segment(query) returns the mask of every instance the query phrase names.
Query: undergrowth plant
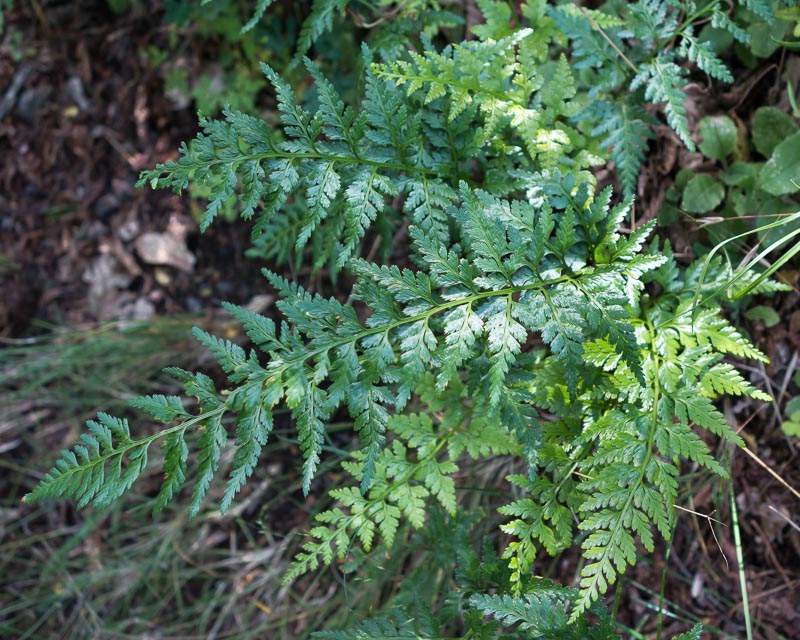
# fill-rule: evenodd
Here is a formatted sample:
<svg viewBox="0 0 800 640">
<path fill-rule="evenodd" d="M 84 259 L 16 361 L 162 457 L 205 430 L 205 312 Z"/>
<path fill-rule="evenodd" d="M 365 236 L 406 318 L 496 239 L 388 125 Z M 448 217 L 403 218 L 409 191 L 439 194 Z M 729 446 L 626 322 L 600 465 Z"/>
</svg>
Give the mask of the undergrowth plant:
<svg viewBox="0 0 800 640">
<path fill-rule="evenodd" d="M 154 445 L 162 447 L 164 479 L 154 509 L 160 510 L 191 483 L 190 515 L 199 514 L 227 447 L 234 451 L 220 508 L 224 513 L 252 474 L 282 406 L 291 412 L 303 461 L 301 486 L 308 493 L 324 455 L 327 423 L 348 414 L 359 441 L 342 469 L 352 482 L 330 492 L 335 505 L 319 515 L 286 580 L 381 548 L 388 553 L 424 532 L 438 531 L 441 548 L 455 548 L 455 561 L 439 560 L 455 577 L 428 602 L 423 588 L 402 587 L 386 614 L 322 637 L 436 637 L 449 632 L 472 638 L 518 637 L 537 638 L 617 638 L 615 616 L 603 606 L 603 597 L 638 556 L 673 534 L 685 463 L 725 479 L 729 471 L 714 439 L 743 444 L 713 402 L 723 394 L 766 400 L 725 358 L 766 359 L 723 315 L 724 300 L 782 289 L 754 270 L 734 270 L 722 255 L 684 265 L 652 233 L 655 222 L 636 222 L 632 195 L 650 132 L 649 102 L 661 104 L 668 122 L 689 148 L 694 145 L 683 105 L 688 62 L 724 82 L 731 76 L 715 52 L 695 35 L 695 21 L 708 18 L 744 43 L 748 37 L 719 3 L 645 1 L 610 5 L 609 12 L 529 1 L 516 13 L 505 3 L 480 0 L 486 23 L 472 28 L 472 39 L 438 48 L 423 32 L 397 60 L 365 47 L 361 102 L 348 105 L 311 59 L 302 61 L 315 86 L 314 108 L 304 105 L 276 71 L 262 67 L 277 96 L 278 124 L 227 109 L 222 120 L 202 120 L 203 133 L 181 149 L 181 157 L 142 174 L 141 185 L 179 190 L 199 184 L 211 194 L 202 227 L 208 227 L 224 206 L 234 202 L 272 258 L 306 257 L 319 278 L 346 270 L 354 279 L 348 300 L 321 295 L 266 269 L 264 274 L 280 295 L 281 322 L 226 303 L 253 343 L 251 351 L 197 329 L 194 335 L 216 356 L 229 381 L 221 393 L 208 375 L 170 368 L 190 399 L 154 394 L 131 403 L 165 424 L 157 434 L 137 437 L 126 419 L 102 413 L 25 500 L 71 496 L 81 506 L 107 507 L 125 493 L 142 473 Z M 460 469 L 499 456 L 507 457 L 514 471 L 501 481 L 503 523 L 479 553 L 469 541 L 470 517 L 459 498 Z M 576 585 L 536 578 L 540 550 L 552 555 L 579 546 L 583 562 Z M 609 153 L 616 164 L 624 198 L 596 188 L 590 170 Z M 307 32 L 313 40 L 348 3 L 315 0 Z M 746 8 L 769 20 L 778 3 L 746 2 Z M 382 261 L 368 246 L 382 241 Z M 680 638 L 700 638 L 699 624 Z"/>
</svg>

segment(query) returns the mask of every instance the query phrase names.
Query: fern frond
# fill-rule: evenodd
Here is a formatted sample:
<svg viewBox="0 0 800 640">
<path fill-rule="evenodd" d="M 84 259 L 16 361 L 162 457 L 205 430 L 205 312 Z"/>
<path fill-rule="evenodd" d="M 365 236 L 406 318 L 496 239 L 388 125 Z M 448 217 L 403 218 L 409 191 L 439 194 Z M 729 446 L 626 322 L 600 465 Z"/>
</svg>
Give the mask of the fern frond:
<svg viewBox="0 0 800 640">
<path fill-rule="evenodd" d="M 636 190 L 636 185 L 649 140 L 654 137 L 649 125 L 651 119 L 642 107 L 628 98 L 617 102 L 596 101 L 591 110 L 593 120 L 598 123 L 591 133 L 596 136 L 606 135 L 601 141 L 600 146 L 611 149 L 611 157 L 617 168 L 624 194 L 633 195 Z"/>
<path fill-rule="evenodd" d="M 700 640 L 703 628 L 701 624 L 699 623 L 692 627 L 692 629 L 688 631 L 677 636 L 675 636 L 673 640 Z"/>
<path fill-rule="evenodd" d="M 274 402 L 262 389 L 262 384 L 250 384 L 237 389 L 228 403 L 232 410 L 237 412 L 237 421 L 235 445 L 236 449 L 231 472 L 220 506 L 220 510 L 223 514 L 228 510 L 236 494 L 242 487 L 254 471 L 263 447 L 267 442 L 273 426 L 271 409 Z"/>
<path fill-rule="evenodd" d="M 511 9 L 507 3 L 493 0 L 477 0 L 477 5 L 484 17 L 485 24 L 472 26 L 471 30 L 476 36 L 483 40 L 491 38 L 496 40 L 513 34 L 513 29 L 511 25 Z"/>
<path fill-rule="evenodd" d="M 737 41 L 743 44 L 750 44 L 751 38 L 748 32 L 733 21 L 727 14 L 722 11 L 715 9 L 712 14 L 711 19 L 711 23 L 712 27 L 726 31 L 732 35 Z"/>
<path fill-rule="evenodd" d="M 227 433 L 222 423 L 222 411 L 210 416 L 201 426 L 202 432 L 198 444 L 199 449 L 197 475 L 191 501 L 190 512 L 190 518 L 194 518 L 198 514 L 207 490 L 219 466 L 221 450 L 227 443 Z"/>
<path fill-rule="evenodd" d="M 257 0 L 256 5 L 253 11 L 253 14 L 248 22 L 244 24 L 240 32 L 246 33 L 255 27 L 260 21 L 269 7 L 275 0 Z"/>
<path fill-rule="evenodd" d="M 34 502 L 49 498 L 72 498 L 82 507 L 90 504 L 101 509 L 110 505 L 126 493 L 148 465 L 149 448 L 153 442 L 164 438 L 166 450 L 164 468 L 167 477 L 155 504 L 155 511 L 162 509 L 184 482 L 186 460 L 184 434 L 189 427 L 205 421 L 220 420 L 224 408 L 218 407 L 210 411 L 184 421 L 177 425 L 137 440 L 132 439 L 127 421 L 99 412 L 97 420 L 87 421 L 87 432 L 81 435 L 81 442 L 71 450 L 64 450 L 53 468 L 31 492 L 24 497 L 24 502 Z M 166 418 L 173 414 L 173 410 L 164 411 L 165 402 L 148 400 L 140 404 L 153 408 Z"/>
<path fill-rule="evenodd" d="M 186 478 L 189 450 L 185 440 L 185 434 L 183 430 L 172 432 L 167 438 L 164 443 L 165 454 L 163 468 L 164 480 L 160 489 L 153 508 L 154 515 L 164 509 L 169 502 L 174 498 L 185 482 Z"/>
<path fill-rule="evenodd" d="M 714 398 L 721 394 L 746 396 L 766 402 L 772 402 L 771 396 L 757 389 L 742 377 L 732 364 L 725 362 L 718 362 L 703 372 L 700 382 L 705 397 Z"/>
<path fill-rule="evenodd" d="M 709 42 L 701 42 L 685 33 L 681 43 L 680 54 L 684 56 L 690 61 L 694 63 L 705 73 L 714 78 L 728 83 L 732 83 L 734 79 L 731 73 L 725 65 L 719 58 L 714 51 Z"/>
<path fill-rule="evenodd" d="M 181 400 L 178 396 L 151 395 L 135 398 L 129 401 L 130 405 L 146 412 L 163 423 L 167 423 L 179 418 L 187 419 L 191 416 L 185 409 Z"/>
<path fill-rule="evenodd" d="M 665 54 L 659 54 L 651 63 L 641 68 L 631 83 L 631 88 L 636 89 L 645 86 L 645 97 L 655 103 L 663 103 L 668 123 L 690 151 L 695 151 L 695 146 L 689 131 L 684 102 L 686 96 L 683 90 L 686 84 L 685 75 L 685 70 L 680 67 Z"/>
<path fill-rule="evenodd" d="M 296 45 L 295 63 L 309 51 L 315 41 L 323 34 L 332 30 L 334 18 L 338 15 L 343 15 L 349 0 L 313 0 L 310 11 L 301 28 Z"/>
<path fill-rule="evenodd" d="M 554 635 L 566 632 L 568 619 L 565 608 L 574 595 L 574 590 L 540 580 L 543 585 L 533 584 L 531 592 L 522 597 L 516 597 L 508 595 L 492 595 L 476 594 L 470 597 L 470 605 L 482 611 L 484 615 L 492 617 L 505 626 L 519 625 L 521 631 L 533 631 L 538 637 Z"/>
<path fill-rule="evenodd" d="M 756 15 L 766 21 L 767 23 L 772 24 L 775 19 L 771 3 L 767 0 L 741 0 L 741 3 L 748 9 Z"/>
</svg>

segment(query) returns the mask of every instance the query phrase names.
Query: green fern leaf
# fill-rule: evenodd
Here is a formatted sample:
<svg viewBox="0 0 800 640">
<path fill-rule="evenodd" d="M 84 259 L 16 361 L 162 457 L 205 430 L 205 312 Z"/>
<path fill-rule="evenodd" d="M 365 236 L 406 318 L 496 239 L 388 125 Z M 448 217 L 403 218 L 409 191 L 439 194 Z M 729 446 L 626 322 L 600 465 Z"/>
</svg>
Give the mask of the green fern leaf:
<svg viewBox="0 0 800 640">
<path fill-rule="evenodd" d="M 511 9 L 507 3 L 493 0 L 477 0 L 477 5 L 484 17 L 485 24 L 472 26 L 471 30 L 475 35 L 483 40 L 491 38 L 496 40 L 513 34 L 513 29 L 511 26 Z"/>
<path fill-rule="evenodd" d="M 190 518 L 194 518 L 199 512 L 204 497 L 219 466 L 221 450 L 227 443 L 227 433 L 222 423 L 222 413 L 208 417 L 202 427 L 202 434 L 198 443 L 199 450 L 197 474 L 189 512 Z"/>
<path fill-rule="evenodd" d="M 702 625 L 698 623 L 692 627 L 692 629 L 686 632 L 674 637 L 673 640 L 701 640 L 701 634 L 703 629 Z"/>
<path fill-rule="evenodd" d="M 277 347 L 274 322 L 262 315 L 240 306 L 224 302 L 222 304 L 223 308 L 234 316 L 243 326 L 249 338 L 257 345 L 266 351 L 273 349 Z"/>
<path fill-rule="evenodd" d="M 298 37 L 294 62 L 307 53 L 315 41 L 323 34 L 332 30 L 335 14 L 343 14 L 349 0 L 314 0 L 311 6 L 310 14 L 303 23 Z"/>
<path fill-rule="evenodd" d="M 220 339 L 196 327 L 193 330 L 193 334 L 197 340 L 209 349 L 233 383 L 241 382 L 247 378 L 247 358 L 243 349 L 234 343 Z"/>
<path fill-rule="evenodd" d="M 164 509 L 185 483 L 189 450 L 185 440 L 183 430 L 171 433 L 164 442 L 165 456 L 163 468 L 164 478 L 153 508 L 154 515 Z"/>
<path fill-rule="evenodd" d="M 592 131 L 593 136 L 605 135 L 599 145 L 611 149 L 611 157 L 619 174 L 624 194 L 633 195 L 636 190 L 636 185 L 647 147 L 648 141 L 654 137 L 650 127 L 651 119 L 643 108 L 629 98 L 617 102 L 603 101 L 596 101 L 590 110 L 591 116 L 598 123 Z"/>
<path fill-rule="evenodd" d="M 685 56 L 688 60 L 694 63 L 703 71 L 710 76 L 723 82 L 732 83 L 734 79 L 731 73 L 725 65 L 719 58 L 714 51 L 709 42 L 701 42 L 685 33 L 681 43 L 680 54 Z"/>
<path fill-rule="evenodd" d="M 32 491 L 24 497 L 24 502 L 33 502 L 48 498 L 71 497 L 82 507 L 92 504 L 99 509 L 111 504 L 128 490 L 147 465 L 147 450 L 154 438 L 132 441 L 127 420 L 115 418 L 105 413 L 98 413 L 98 419 L 87 421 L 88 433 L 82 434 L 80 443 L 71 450 L 63 450 L 54 467 Z M 123 460 L 127 460 L 127 467 L 123 467 Z"/>
<path fill-rule="evenodd" d="M 683 90 L 686 84 L 685 71 L 671 60 L 667 54 L 659 54 L 651 63 L 641 68 L 631 83 L 631 88 L 636 89 L 645 86 L 645 97 L 655 103 L 664 103 L 667 121 L 682 141 L 690 151 L 695 151 L 695 146 L 689 131 L 684 102 L 686 96 Z"/>
<path fill-rule="evenodd" d="M 256 6 L 253 11 L 253 14 L 249 21 L 242 27 L 241 32 L 246 33 L 255 27 L 260 21 L 269 7 L 275 0 L 257 0 Z"/>
<path fill-rule="evenodd" d="M 506 383 L 506 376 L 517 355 L 520 351 L 521 345 L 527 338 L 527 333 L 524 327 L 513 317 L 513 302 L 510 295 L 506 299 L 498 298 L 478 309 L 478 315 L 484 319 L 487 334 L 490 359 L 490 406 L 497 406 Z"/>
<path fill-rule="evenodd" d="M 714 398 L 721 394 L 748 396 L 766 402 L 772 402 L 772 397 L 754 387 L 742 377 L 732 364 L 725 362 L 718 362 L 703 372 L 700 383 L 706 397 Z"/>
<path fill-rule="evenodd" d="M 164 423 L 168 423 L 176 419 L 181 418 L 186 419 L 190 417 L 186 411 L 180 398 L 176 396 L 165 396 L 161 394 L 138 397 L 130 400 L 129 404 L 148 413 L 156 419 Z"/>
<path fill-rule="evenodd" d="M 229 407 L 238 413 L 235 443 L 236 448 L 231 475 L 226 487 L 219 511 L 224 513 L 228 510 L 236 494 L 254 471 L 263 447 L 267 442 L 273 426 L 271 409 L 273 403 L 262 389 L 260 384 L 251 384 L 237 389 L 229 400 Z"/>
</svg>

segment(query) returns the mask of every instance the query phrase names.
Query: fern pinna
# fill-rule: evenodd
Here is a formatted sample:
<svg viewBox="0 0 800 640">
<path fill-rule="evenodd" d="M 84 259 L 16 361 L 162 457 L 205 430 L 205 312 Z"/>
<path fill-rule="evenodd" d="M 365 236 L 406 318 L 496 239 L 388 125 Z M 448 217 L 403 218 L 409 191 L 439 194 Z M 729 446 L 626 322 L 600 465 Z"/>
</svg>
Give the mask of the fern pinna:
<svg viewBox="0 0 800 640">
<path fill-rule="evenodd" d="M 360 444 L 342 467 L 353 482 L 330 493 L 336 505 L 319 515 L 286 580 L 345 558 L 355 547 L 391 549 L 404 535 L 425 530 L 437 513 L 459 519 L 458 472 L 466 461 L 507 455 L 517 466 L 504 485 L 514 496 L 501 508 L 503 549 L 490 582 L 472 560 L 458 565 L 461 587 L 446 614 L 463 620 L 474 637 L 495 637 L 511 625 L 531 637 L 614 638 L 614 621 L 601 605 L 602 595 L 637 558 L 638 545 L 652 552 L 656 532 L 668 540 L 673 531 L 683 460 L 724 478 L 728 471 L 711 451 L 703 430 L 737 445 L 742 443 L 712 402 L 722 393 L 765 399 L 724 357 L 765 358 L 721 313 L 720 293 L 775 291 L 770 281 L 734 274 L 720 258 L 680 267 L 668 246 L 651 239 L 652 222 L 623 233 L 622 223 L 633 218 L 631 197 L 616 203 L 610 188 L 597 193 L 589 169 L 609 147 L 625 192 L 632 192 L 649 133 L 645 99 L 664 101 L 668 120 L 684 137 L 677 52 L 657 49 L 665 35 L 685 38 L 681 55 L 699 62 L 703 54 L 676 23 L 675 3 L 641 2 L 629 8 L 635 27 L 629 33 L 620 17 L 528 1 L 521 12 L 535 29 L 509 29 L 506 4 L 482 0 L 488 23 L 474 30 L 479 39 L 437 51 L 429 43 L 403 60 L 376 62 L 365 48 L 364 98 L 359 108 L 348 106 L 310 60 L 304 61 L 316 87 L 316 112 L 298 104 L 293 91 L 274 71 L 264 66 L 278 99 L 278 125 L 228 110 L 222 120 L 204 120 L 202 134 L 182 149 L 180 158 L 143 174 L 141 183 L 180 190 L 201 183 L 212 193 L 202 226 L 207 228 L 223 205 L 234 200 L 244 217 L 255 217 L 254 237 L 295 238 L 272 253 L 281 256 L 309 247 L 315 269 L 349 270 L 356 279 L 348 304 L 310 292 L 270 271 L 264 273 L 279 295 L 280 323 L 233 304 L 224 307 L 241 322 L 254 347 L 250 351 L 197 329 L 194 334 L 215 355 L 231 384 L 221 394 L 206 374 L 169 369 L 195 401 L 190 406 L 177 396 L 147 396 L 132 403 L 166 425 L 157 434 L 134 438 L 126 420 L 102 413 L 25 500 L 70 496 L 82 506 L 106 507 L 125 493 L 145 469 L 152 444 L 162 446 L 164 479 L 153 506 L 157 512 L 192 483 L 190 514 L 196 517 L 220 468 L 224 448 L 235 450 L 219 509 L 225 512 L 257 466 L 278 409 L 290 411 L 303 461 L 302 488 L 307 494 L 323 457 L 327 422 L 347 411 Z M 556 554 L 578 543 L 585 561 L 578 586 L 556 585 L 534 577 L 538 551 Z M 358 258 L 367 233 L 383 235 L 406 224 L 413 269 Z M 330 637 L 372 637 L 368 633 L 436 635 L 430 619 L 391 614 Z M 583 92 L 564 56 L 551 56 L 550 45 L 565 46 L 570 38 L 575 62 L 597 73 L 597 82 Z M 635 76 L 624 61 L 601 62 L 631 40 L 641 54 Z M 627 81 L 642 91 L 621 97 L 615 92 Z M 600 114 L 605 124 L 588 126 L 586 113 Z M 586 27 L 605 29 L 608 41 Z M 699 639 L 699 626 L 683 636 Z"/>
</svg>

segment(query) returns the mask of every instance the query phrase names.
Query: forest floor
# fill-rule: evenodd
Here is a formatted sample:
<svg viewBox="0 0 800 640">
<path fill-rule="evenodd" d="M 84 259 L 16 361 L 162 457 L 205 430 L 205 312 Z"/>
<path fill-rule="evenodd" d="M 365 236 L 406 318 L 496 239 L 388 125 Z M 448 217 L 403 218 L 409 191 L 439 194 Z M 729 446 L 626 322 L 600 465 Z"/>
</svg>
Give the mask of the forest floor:
<svg viewBox="0 0 800 640">
<path fill-rule="evenodd" d="M 380 604 L 380 594 L 359 603 L 335 570 L 291 587 L 280 587 L 280 576 L 298 543 L 292 533 L 308 529 L 315 499 L 302 500 L 292 473 L 296 458 L 292 445 L 280 438 L 233 511 L 223 518 L 211 510 L 189 523 L 179 505 L 152 522 L 147 497 L 159 480 L 153 471 L 124 503 L 102 514 L 64 504 L 29 507 L 19 502 L 52 463 L 57 451 L 75 442 L 81 423 L 99 409 L 113 409 L 138 392 L 169 388 L 157 369 L 170 364 L 214 369 L 188 336 L 193 323 L 237 338 L 238 327 L 216 309 L 222 299 L 268 312 L 272 299 L 258 261 L 244 257 L 249 231 L 245 223 L 226 223 L 201 236 L 196 220 L 196 200 L 134 187 L 139 171 L 176 156 L 177 146 L 197 133 L 195 106 L 166 94 L 163 77 L 142 54 L 148 47 L 165 48 L 169 34 L 156 11 L 111 12 L 107 1 L 22 3 L 7 12 L 0 40 L 0 480 L 0 636 L 10 638 L 299 638 L 329 622 L 346 620 L 348 608 L 363 611 Z M 781 480 L 800 487 L 800 442 L 780 430 L 782 405 L 796 394 L 800 329 L 800 296 L 796 290 L 764 301 L 778 312 L 781 321 L 768 329 L 757 319 L 745 325 L 756 343 L 772 359 L 769 365 L 745 369 L 753 382 L 776 397 L 775 404 L 726 401 L 725 411 L 762 462 L 732 450 L 733 481 L 751 616 L 757 638 L 796 638 L 800 619 L 800 500 Z M 723 484 L 694 488 L 693 513 L 682 514 L 667 560 L 664 548 L 628 575 L 619 615 L 644 638 L 652 636 L 662 582 L 669 611 L 666 630 L 684 630 L 686 620 L 703 621 L 717 638 L 744 638 L 743 609 L 730 507 Z M 640 183 L 641 205 L 648 216 L 655 216 L 677 170 L 694 161 L 664 131 L 654 143 Z M 746 124 L 775 85 L 774 61 L 738 77 L 724 108 Z M 720 111 L 722 101 L 697 85 L 692 118 Z M 681 251 L 692 232 L 678 227 L 662 230 Z M 786 281 L 797 283 L 797 266 L 783 271 Z M 181 55 L 196 55 L 191 46 Z"/>
</svg>

